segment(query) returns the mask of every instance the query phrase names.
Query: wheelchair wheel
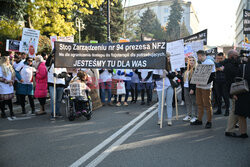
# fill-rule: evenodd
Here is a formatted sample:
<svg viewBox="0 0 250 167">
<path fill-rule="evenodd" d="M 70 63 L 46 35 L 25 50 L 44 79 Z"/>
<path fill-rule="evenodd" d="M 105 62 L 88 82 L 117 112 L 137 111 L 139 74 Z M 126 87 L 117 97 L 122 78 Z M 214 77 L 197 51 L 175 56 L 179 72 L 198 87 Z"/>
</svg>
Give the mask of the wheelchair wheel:
<svg viewBox="0 0 250 167">
<path fill-rule="evenodd" d="M 72 113 L 71 113 L 68 118 L 70 122 L 71 121 L 74 121 L 75 119 L 75 115 Z"/>
<path fill-rule="evenodd" d="M 90 120 L 91 119 L 91 115 L 87 115 L 89 116 L 86 116 L 87 120 Z"/>
</svg>

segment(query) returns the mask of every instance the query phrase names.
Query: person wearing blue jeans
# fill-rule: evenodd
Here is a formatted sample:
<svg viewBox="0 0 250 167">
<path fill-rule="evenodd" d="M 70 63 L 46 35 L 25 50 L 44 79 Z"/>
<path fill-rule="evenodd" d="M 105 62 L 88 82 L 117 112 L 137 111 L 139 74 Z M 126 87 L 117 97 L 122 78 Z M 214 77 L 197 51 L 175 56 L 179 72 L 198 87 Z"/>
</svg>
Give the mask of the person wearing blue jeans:
<svg viewBox="0 0 250 167">
<path fill-rule="evenodd" d="M 113 70 L 112 70 L 103 69 L 99 70 L 99 84 L 101 99 L 102 105 L 105 106 L 105 94 L 107 89 L 108 95 L 108 105 L 111 106 L 112 106 L 111 99 L 112 95 L 111 97 L 112 80 L 112 74 Z"/>
<path fill-rule="evenodd" d="M 164 104 L 166 99 L 167 109 L 168 126 L 172 126 L 172 105 L 173 95 L 174 91 L 172 86 L 170 80 L 172 80 L 177 76 L 177 72 L 172 72 L 171 69 L 170 58 L 170 54 L 167 53 L 166 64 L 166 69 L 162 70 L 154 70 L 153 73 L 153 77 L 156 82 L 156 89 L 158 97 L 159 102 L 158 105 L 158 124 L 160 124 L 161 118 L 161 111 L 162 103 Z M 165 79 L 164 84 L 164 90 L 163 87 L 163 79 Z M 162 100 L 162 93 L 164 93 L 163 98 Z"/>
<path fill-rule="evenodd" d="M 164 102 L 165 103 L 166 101 L 167 109 L 167 119 L 170 120 L 172 119 L 172 104 L 173 92 L 174 92 L 172 87 L 170 86 L 168 86 L 168 87 L 164 89 L 164 98 L 163 96 Z M 157 90 L 158 100 L 159 98 L 158 111 L 158 120 L 160 120 L 161 116 L 162 99 L 162 92 L 163 90 Z"/>
<path fill-rule="evenodd" d="M 56 88 L 56 112 L 55 110 L 56 116 L 61 116 L 60 109 L 61 102 L 63 93 L 64 87 L 58 86 Z M 51 100 L 50 101 L 51 115 L 53 118 L 54 114 L 53 116 L 54 112 L 54 99 L 53 101 L 54 97 L 54 86 L 49 86 L 49 91 Z"/>
<path fill-rule="evenodd" d="M 47 58 L 45 66 L 46 64 L 48 71 L 48 82 L 49 92 L 51 100 L 50 99 L 51 115 L 51 120 L 53 120 L 55 119 L 54 114 L 54 82 L 55 80 L 56 90 L 56 97 L 55 101 L 56 105 L 56 112 L 55 110 L 56 116 L 61 117 L 60 108 L 63 92 L 65 85 L 65 79 L 67 75 L 67 71 L 66 68 L 54 68 L 54 56 L 52 55 Z"/>
</svg>

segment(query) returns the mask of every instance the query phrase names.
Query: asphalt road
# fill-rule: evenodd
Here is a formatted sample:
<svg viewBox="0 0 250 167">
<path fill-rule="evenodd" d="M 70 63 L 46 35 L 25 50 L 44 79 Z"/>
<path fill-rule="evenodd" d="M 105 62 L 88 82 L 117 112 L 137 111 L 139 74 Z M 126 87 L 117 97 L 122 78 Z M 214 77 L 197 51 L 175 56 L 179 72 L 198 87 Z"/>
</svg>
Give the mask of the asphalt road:
<svg viewBox="0 0 250 167">
<path fill-rule="evenodd" d="M 88 121 L 84 118 L 77 119 L 71 122 L 64 118 L 53 121 L 49 121 L 49 115 L 28 117 L 28 119 L 12 121 L 5 119 L 0 119 L 0 167 L 18 167 L 22 166 L 29 167 L 48 167 L 81 166 L 120 167 L 134 166 L 138 167 L 157 166 L 174 166 L 180 167 L 184 166 L 191 167 L 195 166 L 242 167 L 250 167 L 250 139 L 229 138 L 224 136 L 227 117 L 222 116 L 214 116 L 212 129 L 204 129 L 204 126 L 191 126 L 187 123 L 182 121 L 185 111 L 184 106 L 178 106 L 179 110 L 179 120 L 174 120 L 171 127 L 167 126 L 165 120 L 162 130 L 157 124 L 156 105 L 148 106 L 142 106 L 139 104 L 132 104 L 127 107 L 112 107 L 106 106 L 94 111 L 92 119 Z M 250 122 L 248 121 L 248 127 L 250 130 Z M 49 110 L 47 105 L 47 112 Z"/>
</svg>

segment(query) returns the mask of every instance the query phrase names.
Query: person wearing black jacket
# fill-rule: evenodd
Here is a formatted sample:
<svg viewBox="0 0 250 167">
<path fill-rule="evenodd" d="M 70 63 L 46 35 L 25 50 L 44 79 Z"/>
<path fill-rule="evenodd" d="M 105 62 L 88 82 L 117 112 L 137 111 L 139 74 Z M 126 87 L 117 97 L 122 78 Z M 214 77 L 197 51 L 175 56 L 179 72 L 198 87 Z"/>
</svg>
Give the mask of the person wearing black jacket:
<svg viewBox="0 0 250 167">
<path fill-rule="evenodd" d="M 195 95 L 196 85 L 190 83 L 194 70 L 195 72 L 196 65 L 196 61 L 194 57 L 192 56 L 191 55 L 188 59 L 187 69 L 185 73 L 184 74 L 184 95 L 186 100 L 185 102 L 187 113 L 186 117 L 182 120 L 184 121 L 188 121 L 193 122 L 197 120 L 197 113 L 196 100 Z M 194 113 L 193 111 L 194 109 Z"/>
<path fill-rule="evenodd" d="M 248 92 L 235 95 L 233 97 L 235 100 L 235 113 L 237 116 L 238 114 L 240 135 L 236 137 L 244 138 L 248 138 L 247 131 L 247 123 L 246 119 L 247 117 L 250 118 L 250 93 L 248 90 Z M 248 85 L 249 88 L 250 86 L 250 57 L 248 57 L 248 61 L 245 63 L 240 65 L 240 71 L 238 76 L 236 77 L 241 77 L 247 81 Z"/>
<path fill-rule="evenodd" d="M 222 62 L 220 63 L 223 67 L 224 65 L 225 82 L 225 86 L 228 93 L 230 92 L 230 88 L 232 83 L 233 83 L 235 78 L 239 73 L 239 62 L 240 64 L 239 57 L 239 53 L 235 50 L 230 50 L 228 53 L 228 59 L 226 59 Z M 225 135 L 231 137 L 235 137 L 236 135 L 235 130 L 235 126 L 238 121 L 238 117 L 239 116 L 235 115 L 235 101 L 236 100 L 232 99 L 232 106 L 230 111 L 229 114 L 226 131 L 225 130 Z M 232 98 L 231 95 L 230 97 Z"/>
<path fill-rule="evenodd" d="M 152 82 L 153 70 L 145 69 L 140 69 L 142 70 L 138 70 L 138 75 L 140 82 L 141 98 L 142 102 L 141 100 L 141 105 L 144 105 L 145 104 L 144 99 L 145 90 L 146 88 L 147 96 L 147 106 L 148 104 L 149 106 L 152 101 L 152 96 L 153 84 Z"/>
<path fill-rule="evenodd" d="M 191 125 L 202 125 L 202 120 L 204 112 L 204 109 L 206 109 L 207 115 L 207 122 L 205 126 L 206 129 L 208 129 L 212 127 L 212 117 L 213 113 L 211 101 L 211 95 L 213 84 L 213 82 L 215 78 L 215 66 L 213 61 L 207 57 L 204 51 L 203 50 L 199 50 L 197 53 L 198 59 L 198 63 L 200 64 L 204 64 L 213 65 L 213 68 L 207 83 L 206 85 L 197 84 L 196 87 L 196 101 L 198 108 L 198 118 L 195 122 L 191 122 Z"/>
<path fill-rule="evenodd" d="M 226 85 L 226 80 L 225 75 L 224 68 L 221 63 L 222 62 L 224 61 L 224 54 L 221 52 L 216 55 L 216 64 L 215 62 L 216 70 L 215 88 L 215 89 L 217 97 L 217 103 L 218 107 L 217 111 L 213 114 L 218 115 L 222 113 L 221 109 L 222 103 L 222 97 L 223 97 L 225 104 L 226 108 L 224 116 L 228 116 L 229 114 L 229 109 L 230 105 L 229 98 L 229 93 L 228 89 Z"/>
</svg>

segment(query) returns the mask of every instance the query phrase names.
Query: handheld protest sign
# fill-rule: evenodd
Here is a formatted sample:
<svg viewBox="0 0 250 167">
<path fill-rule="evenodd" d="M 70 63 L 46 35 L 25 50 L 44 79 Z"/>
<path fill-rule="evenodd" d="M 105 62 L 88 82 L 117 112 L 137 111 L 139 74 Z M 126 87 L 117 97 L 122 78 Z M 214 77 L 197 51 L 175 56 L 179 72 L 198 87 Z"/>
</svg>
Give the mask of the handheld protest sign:
<svg viewBox="0 0 250 167">
<path fill-rule="evenodd" d="M 192 84 L 207 85 L 207 83 L 208 81 L 214 66 L 214 64 L 198 64 L 192 76 L 191 81 L 190 83 Z"/>
</svg>

